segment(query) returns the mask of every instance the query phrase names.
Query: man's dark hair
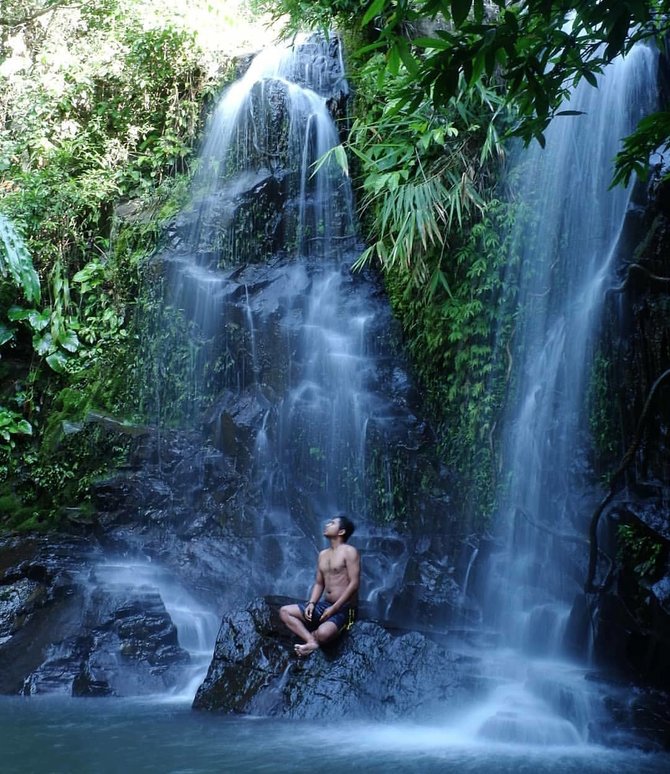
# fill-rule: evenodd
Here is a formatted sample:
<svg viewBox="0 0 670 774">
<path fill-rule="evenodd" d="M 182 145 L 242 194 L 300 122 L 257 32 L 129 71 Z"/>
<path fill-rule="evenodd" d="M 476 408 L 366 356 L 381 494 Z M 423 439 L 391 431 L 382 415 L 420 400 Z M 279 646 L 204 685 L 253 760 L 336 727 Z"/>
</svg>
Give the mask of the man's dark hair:
<svg viewBox="0 0 670 774">
<path fill-rule="evenodd" d="M 339 521 L 340 529 L 345 530 L 344 539 L 346 543 L 355 530 L 355 525 L 345 514 L 341 513 L 336 516 Z"/>
</svg>

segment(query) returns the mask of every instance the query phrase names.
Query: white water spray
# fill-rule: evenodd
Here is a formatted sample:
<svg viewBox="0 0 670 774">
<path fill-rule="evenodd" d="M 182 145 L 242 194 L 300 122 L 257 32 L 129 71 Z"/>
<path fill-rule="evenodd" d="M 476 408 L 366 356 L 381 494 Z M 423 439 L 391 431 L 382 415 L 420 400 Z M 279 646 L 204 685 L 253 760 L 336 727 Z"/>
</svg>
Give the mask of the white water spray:
<svg viewBox="0 0 670 774">
<path fill-rule="evenodd" d="M 615 60 L 601 79 L 597 90 L 581 84 L 569 104 L 586 115 L 555 119 L 547 133 L 546 151 L 536 147 L 520 157 L 523 173 L 519 196 L 527 211 L 517 235 L 515 249 L 519 255 L 519 317 L 515 339 L 516 388 L 503 433 L 503 478 L 508 483 L 500 507 L 500 549 L 490 557 L 486 621 L 501 632 L 501 651 L 489 663 L 491 675 L 500 683 L 483 705 L 477 735 L 498 740 L 540 742 L 544 744 L 581 744 L 590 740 L 601 717 L 598 693 L 586 681 L 584 671 L 560 660 L 572 600 L 579 591 L 580 567 L 574 560 L 576 539 L 568 543 L 555 535 L 584 536 L 596 493 L 590 493 L 587 459 L 588 427 L 585 407 L 592 357 L 606 288 L 612 274 L 611 265 L 631 190 L 608 190 L 613 171 L 612 163 L 622 138 L 632 131 L 638 119 L 654 107 L 655 55 L 649 48 L 638 47 L 625 59 Z"/>
</svg>

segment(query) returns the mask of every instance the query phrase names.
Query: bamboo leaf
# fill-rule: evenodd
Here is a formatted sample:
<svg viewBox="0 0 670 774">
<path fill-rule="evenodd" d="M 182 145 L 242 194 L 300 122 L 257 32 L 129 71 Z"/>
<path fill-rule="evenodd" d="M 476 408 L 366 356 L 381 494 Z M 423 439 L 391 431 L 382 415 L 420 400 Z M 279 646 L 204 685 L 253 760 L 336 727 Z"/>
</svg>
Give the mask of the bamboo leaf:
<svg viewBox="0 0 670 774">
<path fill-rule="evenodd" d="M 375 16 L 379 15 L 382 10 L 386 4 L 386 0 L 374 0 L 363 17 L 361 24 L 363 26 L 367 25 Z"/>
<path fill-rule="evenodd" d="M 418 47 L 441 50 L 449 50 L 453 45 L 452 41 L 437 38 L 427 37 L 420 37 L 412 40 L 412 44 Z"/>
</svg>

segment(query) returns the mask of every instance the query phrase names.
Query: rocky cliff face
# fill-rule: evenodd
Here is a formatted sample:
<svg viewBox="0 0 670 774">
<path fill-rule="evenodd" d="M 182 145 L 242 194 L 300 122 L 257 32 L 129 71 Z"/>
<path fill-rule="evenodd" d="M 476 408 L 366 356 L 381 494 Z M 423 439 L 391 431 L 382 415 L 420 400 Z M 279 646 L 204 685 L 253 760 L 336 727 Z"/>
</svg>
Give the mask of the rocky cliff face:
<svg viewBox="0 0 670 774">
<path fill-rule="evenodd" d="M 263 383 L 221 390 L 201 417 L 197 430 L 166 430 L 150 426 L 130 428 L 94 414 L 87 418 L 112 434 L 131 433 L 131 453 L 124 467 L 95 485 L 93 492 L 94 517 L 73 524 L 71 535 L 7 537 L 0 544 L 0 692 L 136 695 L 174 690 L 188 667 L 188 653 L 179 645 L 175 625 L 165 603 L 159 578 L 149 575 L 109 583 L 109 562 L 161 569 L 215 615 L 241 607 L 258 594 L 277 592 L 304 595 L 312 580 L 318 535 L 313 528 L 323 514 L 310 511 L 313 496 L 322 490 L 321 458 L 310 459 L 288 489 L 289 514 L 272 520 L 263 505 L 264 478 L 255 472 L 254 455 L 267 413 L 275 409 L 287 381 L 291 358 L 282 347 L 299 335 L 303 312 L 282 302 L 292 275 L 289 261 L 279 258 L 271 265 L 243 266 L 227 270 L 226 279 L 231 318 L 242 324 L 248 307 L 268 337 L 256 341 Z M 364 560 L 364 589 L 373 614 L 406 626 L 440 627 L 461 613 L 463 600 L 459 584 L 460 531 L 450 516 L 449 477 L 441 470 L 429 427 L 418 411 L 416 393 L 401 357 L 394 353 L 389 306 L 374 276 L 353 276 L 341 269 L 347 292 L 343 303 L 364 303 L 370 318 L 368 333 L 378 360 L 370 362 L 369 378 L 388 416 L 369 422 L 371 444 L 376 444 L 378 461 L 397 456 L 401 483 L 392 493 L 405 508 L 393 522 L 359 531 L 354 540 Z M 369 483 L 382 491 L 388 480 L 371 466 Z M 308 270 L 302 277 L 306 288 L 313 281 Z M 276 475 L 272 460 L 265 475 Z M 398 529 L 411 512 L 408 526 Z M 393 499 L 384 504 L 393 513 Z"/>
<path fill-rule="evenodd" d="M 609 321 L 604 332 L 603 358 L 606 365 L 603 388 L 611 401 L 598 430 L 609 445 L 603 472 L 611 476 L 618 467 L 621 473 L 613 480 L 612 498 L 600 520 L 599 544 L 610 558 L 612 569 L 596 602 L 595 651 L 601 663 L 621 668 L 646 682 L 670 688 L 670 282 L 670 184 L 658 181 L 665 170 L 659 168 L 650 186 L 638 185 L 622 237 L 620 284 L 610 296 Z"/>
</svg>

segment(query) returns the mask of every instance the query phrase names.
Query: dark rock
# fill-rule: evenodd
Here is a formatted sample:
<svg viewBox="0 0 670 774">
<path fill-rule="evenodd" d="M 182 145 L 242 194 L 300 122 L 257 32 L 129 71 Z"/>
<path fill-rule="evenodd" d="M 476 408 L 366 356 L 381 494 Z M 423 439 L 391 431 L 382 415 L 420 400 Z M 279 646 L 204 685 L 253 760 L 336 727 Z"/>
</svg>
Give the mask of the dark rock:
<svg viewBox="0 0 670 774">
<path fill-rule="evenodd" d="M 600 547 L 616 561 L 611 585 L 596 607 L 594 647 L 603 662 L 620 669 L 632 677 L 670 689 L 670 567 L 667 560 L 670 555 L 670 380 L 660 381 L 653 396 L 650 389 L 670 366 L 670 327 L 668 323 L 668 278 L 670 274 L 670 212 L 667 181 L 662 182 L 663 168 L 668 162 L 662 159 L 660 166 L 653 168 L 648 185 L 638 183 L 633 190 L 634 200 L 618 255 L 621 284 L 608 298 L 608 312 L 601 345 L 602 356 L 609 361 L 607 381 L 612 404 L 603 430 L 616 452 L 599 462 L 608 475 L 633 451 L 617 492 L 600 527 Z M 620 527 L 624 526 L 628 539 L 623 541 Z M 665 84 L 667 88 L 667 61 L 665 57 Z"/>
<path fill-rule="evenodd" d="M 260 391 L 253 389 L 241 395 L 235 395 L 229 390 L 213 409 L 206 424 L 211 427 L 212 439 L 215 446 L 230 457 L 247 461 L 252 453 L 256 434 L 261 425 L 263 416 L 268 409 L 269 405 Z"/>
<path fill-rule="evenodd" d="M 456 611 L 460 609 L 463 602 L 462 589 L 453 577 L 454 567 L 447 562 L 430 557 L 412 557 L 408 564 L 400 592 L 394 596 L 388 615 L 389 620 L 405 624 L 409 622 L 421 628 L 444 628 L 445 622 L 454 620 Z"/>
<path fill-rule="evenodd" d="M 278 603 L 271 599 L 257 599 L 245 609 L 224 617 L 208 674 L 196 695 L 193 705 L 194 709 L 310 719 L 368 718 L 428 717 L 437 704 L 460 697 L 466 687 L 457 667 L 458 657 L 416 631 L 395 636 L 376 623 L 361 620 L 330 647 L 318 650 L 304 660 L 293 654 L 292 639 L 278 618 Z"/>
<path fill-rule="evenodd" d="M 662 610 L 670 617 L 670 574 L 666 574 L 658 581 L 650 587 L 650 591 L 654 596 Z"/>
<path fill-rule="evenodd" d="M 54 632 L 54 642 L 47 648 L 46 656 L 40 666 L 25 677 L 21 692 L 27 695 L 47 693 L 61 693 L 75 696 L 112 694 L 122 696 L 161 692 L 176 685 L 178 675 L 170 668 L 189 662 L 189 655 L 178 645 L 177 632 L 157 592 L 151 589 L 122 588 L 117 590 L 98 587 L 83 604 L 82 619 L 77 635 L 60 639 Z"/>
<path fill-rule="evenodd" d="M 104 579 L 86 573 L 86 568 L 100 561 L 100 549 L 94 537 L 84 539 L 53 535 L 36 538 L 10 538 L 0 541 L 0 567 L 3 571 L 0 587 L 0 693 L 61 693 L 69 695 L 134 695 L 162 691 L 174 687 L 189 656 L 178 644 L 176 629 L 156 589 L 149 587 L 111 585 Z M 7 557 L 20 560 L 15 566 L 7 565 Z"/>
</svg>

